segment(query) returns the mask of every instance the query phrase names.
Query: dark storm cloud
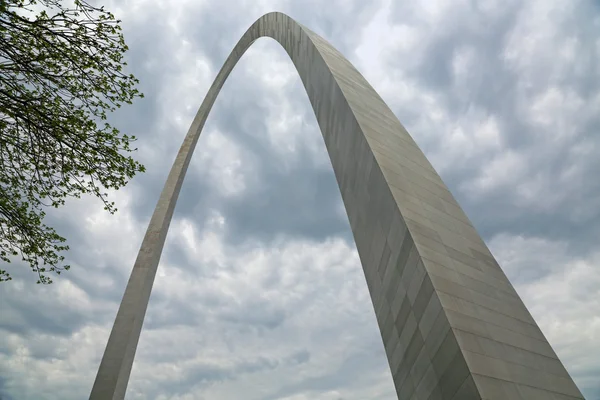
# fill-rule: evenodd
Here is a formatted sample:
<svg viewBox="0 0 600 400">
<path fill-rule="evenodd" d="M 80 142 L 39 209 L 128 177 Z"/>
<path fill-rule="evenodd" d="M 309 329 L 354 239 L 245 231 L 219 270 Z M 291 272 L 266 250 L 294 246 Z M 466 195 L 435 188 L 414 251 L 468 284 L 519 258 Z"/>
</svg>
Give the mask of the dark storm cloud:
<svg viewBox="0 0 600 400">
<path fill-rule="evenodd" d="M 151 302 L 152 306 L 152 311 L 145 320 L 144 329 L 158 329 L 165 326 L 200 326 L 208 323 L 217 324 L 227 330 L 233 330 L 237 332 L 258 332 L 275 329 L 281 326 L 287 318 L 288 310 L 270 301 L 259 298 L 249 299 L 241 303 L 233 299 L 228 299 L 204 288 L 198 288 L 198 292 L 194 298 L 172 298 L 158 291 L 153 293 Z"/>
<path fill-rule="evenodd" d="M 13 397 L 9 394 L 5 385 L 7 384 L 6 379 L 5 379 L 0 376 L 0 399 L 3 400 L 14 400 L 14 397 Z"/>
<path fill-rule="evenodd" d="M 218 383 L 239 379 L 242 375 L 246 374 L 272 370 L 278 367 L 279 363 L 277 360 L 271 360 L 261 357 L 255 360 L 249 361 L 245 361 L 226 367 L 208 364 L 200 364 L 186 370 L 182 378 L 173 384 L 172 390 L 164 391 L 170 395 L 178 394 L 182 395 L 188 393 L 191 387 L 199 388 L 206 387 Z"/>
<path fill-rule="evenodd" d="M 13 296 L 14 291 L 8 289 L 7 293 L 3 294 L 3 302 L 2 329 L 8 332 L 22 335 L 26 335 L 30 333 L 43 333 L 63 336 L 67 335 L 88 323 L 88 316 L 83 313 L 68 308 L 62 307 L 52 308 L 52 312 L 46 307 L 38 305 L 40 299 L 32 296 Z"/>
<path fill-rule="evenodd" d="M 270 359 L 263 357 L 257 357 L 257 359 L 233 362 L 226 366 L 208 363 L 209 362 L 196 364 L 188 368 L 175 380 L 162 385 L 154 394 L 157 396 L 165 396 L 169 397 L 186 395 L 193 389 L 205 389 L 216 384 L 220 384 L 238 379 L 244 375 L 248 374 L 271 371 L 281 365 L 280 361 Z"/>
<path fill-rule="evenodd" d="M 169 396 L 180 395 L 184 395 L 189 392 L 191 388 L 205 388 L 214 384 L 237 380 L 247 375 L 264 372 L 272 371 L 280 367 L 297 364 L 301 364 L 305 362 L 310 358 L 310 354 L 305 351 L 301 351 L 282 359 L 272 359 L 260 356 L 251 360 L 242 360 L 230 363 L 227 367 L 205 363 L 195 365 L 187 369 L 180 379 L 161 388 L 164 394 Z"/>
<path fill-rule="evenodd" d="M 253 102 L 249 101 L 258 88 L 250 80 L 240 74 L 232 77 L 232 82 L 215 110 L 215 125 L 220 131 L 225 132 L 244 149 L 252 154 L 252 169 L 254 177 L 243 196 L 227 199 L 220 208 L 228 217 L 228 238 L 236 243 L 250 237 L 267 242 L 282 234 L 298 237 L 307 237 L 317 240 L 322 240 L 329 236 L 349 233 L 347 218 L 334 211 L 342 200 L 330 163 L 316 170 L 311 161 L 313 151 L 306 144 L 318 131 L 313 112 L 299 78 L 286 90 L 284 96 L 304 121 L 309 121 L 309 125 L 302 125 L 300 132 L 292 132 L 299 137 L 294 154 L 287 155 L 285 166 L 281 165 L 283 161 L 264 134 L 269 128 L 264 121 L 269 114 L 268 98 L 256 98 Z M 326 158 L 323 140 L 319 138 L 320 150 Z"/>
<path fill-rule="evenodd" d="M 258 299 L 246 302 L 238 307 L 226 311 L 219 315 L 219 319 L 224 322 L 235 324 L 233 325 L 244 327 L 244 329 L 260 330 L 265 329 L 274 329 L 281 325 L 286 318 L 286 310 L 269 301 Z"/>
<path fill-rule="evenodd" d="M 66 206 L 59 210 L 49 210 L 46 223 L 55 228 L 57 232 L 65 237 L 70 250 L 62 253 L 65 257 L 64 264 L 70 265 L 72 269 L 52 278 L 55 282 L 66 278 L 91 297 L 117 302 L 121 299 L 128 273 L 118 266 L 124 261 L 114 254 L 115 244 L 110 242 L 110 238 L 96 238 L 86 233 L 86 227 L 85 219 L 89 216 L 86 212 L 88 209 L 101 204 L 100 200 L 93 198 L 88 198 L 83 201 L 76 199 L 71 199 Z M 31 273 L 28 266 L 24 266 L 19 273 L 19 277 L 31 283 L 35 282 L 35 274 Z M 99 285 L 95 277 L 101 277 L 109 281 L 110 285 Z M 51 286 L 45 289 L 51 291 L 58 290 Z M 140 244 L 131 242 L 133 247 L 137 248 Z M 17 297 L 19 301 L 23 300 Z"/>
<path fill-rule="evenodd" d="M 311 396 L 317 393 L 326 393 L 330 391 L 339 391 L 342 393 L 350 393 L 370 377 L 371 373 L 380 373 L 385 370 L 386 366 L 379 363 L 365 363 L 365 359 L 361 355 L 362 351 L 358 351 L 353 355 L 346 358 L 336 370 L 327 375 L 317 376 L 310 376 L 297 383 L 284 386 L 266 399 L 273 400 L 299 395 Z"/>
</svg>

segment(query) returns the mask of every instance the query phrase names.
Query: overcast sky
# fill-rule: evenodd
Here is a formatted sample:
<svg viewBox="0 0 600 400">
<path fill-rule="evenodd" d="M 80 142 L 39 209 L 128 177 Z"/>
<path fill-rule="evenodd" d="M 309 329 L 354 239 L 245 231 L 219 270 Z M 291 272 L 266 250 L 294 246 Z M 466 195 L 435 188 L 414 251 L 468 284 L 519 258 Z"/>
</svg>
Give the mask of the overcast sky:
<svg viewBox="0 0 600 400">
<path fill-rule="evenodd" d="M 121 19 L 128 46 L 129 71 L 139 77 L 145 98 L 111 116 L 112 122 L 125 133 L 139 137 L 137 157 L 148 170 L 112 196 L 120 211 L 111 217 L 94 197 L 73 201 L 47 218 L 69 241 L 71 270 L 50 286 L 36 286 L 34 273 L 16 264 L 9 267 L 14 280 L 0 287 L 0 396 L 1 400 L 87 399 L 126 282 L 152 211 L 176 153 L 192 119 L 216 73 L 241 34 L 263 13 L 281 10 L 324 37 L 349 58 L 377 90 L 420 145 L 483 236 L 587 399 L 600 400 L 600 39 L 600 2 L 594 0 L 455 0 L 401 1 L 369 0 L 265 0 L 113 1 L 103 3 Z M 394 399 L 395 393 L 361 266 L 326 150 L 301 82 L 282 48 L 270 39 L 261 39 L 246 53 L 223 88 L 201 136 L 177 206 L 150 301 L 126 399 L 326 399 Z"/>
</svg>

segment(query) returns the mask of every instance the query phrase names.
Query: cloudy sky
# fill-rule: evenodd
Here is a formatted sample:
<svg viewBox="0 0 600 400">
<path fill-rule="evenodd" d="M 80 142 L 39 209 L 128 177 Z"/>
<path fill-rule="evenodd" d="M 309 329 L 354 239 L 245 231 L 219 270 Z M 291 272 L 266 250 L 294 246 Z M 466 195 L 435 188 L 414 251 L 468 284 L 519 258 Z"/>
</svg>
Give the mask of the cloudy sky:
<svg viewBox="0 0 600 400">
<path fill-rule="evenodd" d="M 214 76 L 238 39 L 253 21 L 268 11 L 283 11 L 329 40 L 364 74 L 415 138 L 479 230 L 586 397 L 600 400 L 600 43 L 600 3 L 596 0 L 369 0 L 270 0 L 108 1 L 103 3 L 121 19 L 127 43 L 129 70 L 140 79 L 145 98 L 113 115 L 111 120 L 125 133 L 139 136 L 137 157 L 148 169 L 113 196 L 120 212 L 110 217 L 94 197 L 70 202 L 47 218 L 69 240 L 71 270 L 50 286 L 38 286 L 27 267 L 10 266 L 14 280 L 0 287 L 0 399 L 82 399 L 88 396 L 117 308 L 149 218 L 181 141 Z M 301 82 L 283 50 L 271 39 L 261 39 L 246 53 L 226 83 L 202 134 L 183 188 L 159 268 L 127 393 L 127 399 L 345 399 L 393 399 L 395 393 L 360 263 L 326 150 Z"/>
</svg>

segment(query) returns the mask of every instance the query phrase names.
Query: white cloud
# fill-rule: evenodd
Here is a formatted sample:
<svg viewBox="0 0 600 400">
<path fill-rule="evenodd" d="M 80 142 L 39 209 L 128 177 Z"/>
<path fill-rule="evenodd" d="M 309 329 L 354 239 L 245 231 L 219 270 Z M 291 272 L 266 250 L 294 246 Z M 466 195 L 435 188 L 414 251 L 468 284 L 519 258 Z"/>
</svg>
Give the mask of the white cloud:
<svg viewBox="0 0 600 400">
<path fill-rule="evenodd" d="M 70 254 L 73 269 L 48 288 L 35 287 L 22 273 L 0 295 L 0 373 L 0 392 L 21 399 L 80 399 L 88 394 L 120 298 L 150 214 L 184 134 L 224 55 L 248 24 L 264 12 L 281 8 L 341 48 L 386 100 L 451 185 L 466 198 L 467 212 L 487 230 L 495 254 L 579 385 L 593 395 L 599 366 L 591 350 L 599 347 L 599 255 L 590 250 L 600 211 L 600 188 L 589 177 L 597 175 L 597 113 L 600 103 L 597 87 L 600 41 L 583 34 L 598 27 L 598 20 L 589 19 L 569 1 L 447 1 L 366 3 L 355 1 L 314 2 L 274 1 L 223 3 L 181 1 L 165 4 L 148 0 L 106 4 L 122 19 L 134 59 L 130 63 L 151 95 L 117 119 L 139 137 L 139 157 L 150 171 L 113 196 L 120 213 L 110 217 L 93 198 L 74 201 L 54 215 L 77 243 Z M 322 199 L 323 172 L 331 169 L 316 122 L 293 66 L 275 42 L 257 41 L 232 73 L 208 120 L 184 186 L 195 195 L 180 198 L 157 277 L 128 392 L 128 399 L 252 398 L 303 399 L 385 399 L 395 395 L 365 283 L 339 197 Z M 240 228 L 257 233 L 244 240 L 232 239 Z M 305 219 L 320 224 L 314 231 L 297 228 Z M 344 222 L 330 231 L 323 214 Z M 304 209 L 293 202 L 300 195 L 312 202 Z M 559 232 L 548 232 L 550 217 Z M 284 200 L 295 206 L 276 208 Z"/>
<path fill-rule="evenodd" d="M 513 237 L 502 235 L 491 240 L 490 246 L 535 319 L 560 358 L 582 388 L 597 388 L 597 379 L 600 369 L 595 352 L 589 349 L 600 349 L 600 253 L 597 252 L 576 257 L 569 253 L 567 243 L 532 237 Z"/>
</svg>

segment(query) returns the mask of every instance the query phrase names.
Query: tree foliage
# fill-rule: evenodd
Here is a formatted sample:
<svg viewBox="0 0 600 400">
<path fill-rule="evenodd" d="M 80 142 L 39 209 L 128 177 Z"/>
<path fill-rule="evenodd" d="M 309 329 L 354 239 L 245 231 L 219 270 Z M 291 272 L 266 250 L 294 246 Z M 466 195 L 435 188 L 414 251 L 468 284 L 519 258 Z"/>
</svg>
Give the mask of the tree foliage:
<svg viewBox="0 0 600 400">
<path fill-rule="evenodd" d="M 92 194 L 100 198 L 110 213 L 117 211 L 113 202 L 108 202 L 106 189 L 120 189 L 138 172 L 145 171 L 142 165 L 125 154 L 135 150 L 129 146 L 136 138 L 122 134 L 107 122 L 107 113 L 143 95 L 136 89 L 137 79 L 123 72 L 124 54 L 127 50 L 118 20 L 109 11 L 78 0 L 68 7 L 60 0 L 0 0 L 0 262 L 7 263 L 19 257 L 28 264 L 37 275 L 38 283 L 52 283 L 50 273 L 58 273 L 69 268 L 60 252 L 68 250 L 65 240 L 51 227 L 44 224 L 44 207 L 58 207 L 64 204 L 66 198 Z M 11 280 L 10 274 L 0 267 L 0 281 Z"/>
</svg>

